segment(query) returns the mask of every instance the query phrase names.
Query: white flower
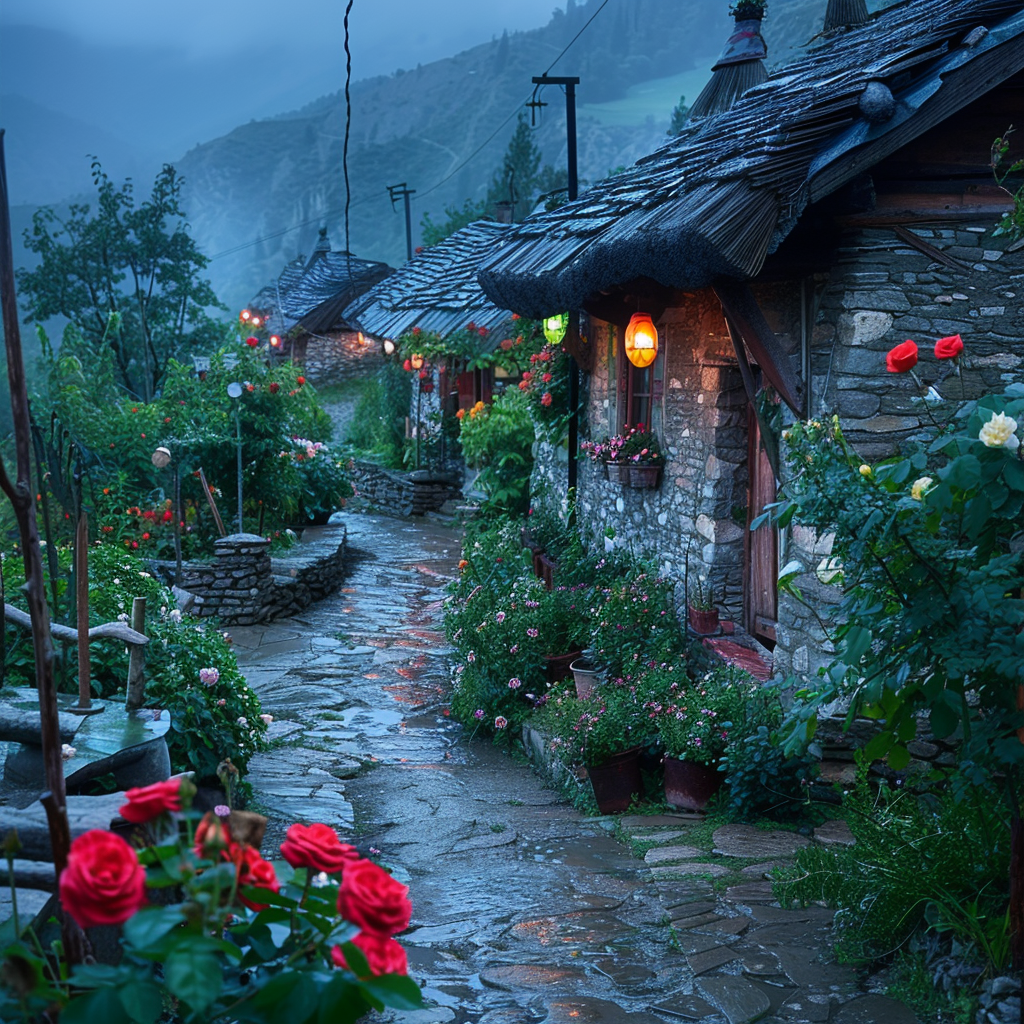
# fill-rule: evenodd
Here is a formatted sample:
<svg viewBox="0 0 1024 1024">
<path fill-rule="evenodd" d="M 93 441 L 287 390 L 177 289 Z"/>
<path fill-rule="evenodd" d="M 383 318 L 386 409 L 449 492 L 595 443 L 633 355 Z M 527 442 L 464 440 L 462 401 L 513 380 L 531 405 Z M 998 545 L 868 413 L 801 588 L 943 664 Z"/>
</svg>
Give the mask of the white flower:
<svg viewBox="0 0 1024 1024">
<path fill-rule="evenodd" d="M 986 446 L 994 448 L 999 447 L 1005 447 L 1012 451 L 1019 447 L 1020 441 L 1015 435 L 1018 425 L 1016 421 L 1003 413 L 993 414 L 991 419 L 980 429 L 979 438 Z"/>
<path fill-rule="evenodd" d="M 182 613 L 179 609 L 175 608 L 169 612 L 168 617 L 170 621 L 176 623 L 180 623 L 182 618 Z"/>
<path fill-rule="evenodd" d="M 268 726 L 273 723 L 274 719 L 272 715 L 266 714 L 262 714 L 258 717 Z"/>
<path fill-rule="evenodd" d="M 247 727 L 248 723 L 246 717 L 239 717 L 237 720 L 237 724 L 243 727 Z"/>
<path fill-rule="evenodd" d="M 911 495 L 914 500 L 921 501 L 926 493 L 933 485 L 933 478 L 925 476 L 920 478 L 913 483 L 911 490 Z"/>
<path fill-rule="evenodd" d="M 76 748 L 66 743 L 61 746 L 61 753 L 62 759 L 66 761 L 69 760 L 75 756 L 77 752 Z"/>
</svg>

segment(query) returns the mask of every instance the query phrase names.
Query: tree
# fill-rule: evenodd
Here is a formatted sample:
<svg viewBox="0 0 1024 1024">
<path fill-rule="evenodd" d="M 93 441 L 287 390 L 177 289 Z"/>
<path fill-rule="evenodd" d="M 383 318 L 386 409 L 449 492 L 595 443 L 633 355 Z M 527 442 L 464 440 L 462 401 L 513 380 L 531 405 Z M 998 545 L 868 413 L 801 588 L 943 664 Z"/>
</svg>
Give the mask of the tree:
<svg viewBox="0 0 1024 1024">
<path fill-rule="evenodd" d="M 682 95 L 679 102 L 672 112 L 668 134 L 673 137 L 681 134 L 689 117 L 690 112 L 690 108 L 685 101 L 685 95 Z"/>
<path fill-rule="evenodd" d="M 80 332 L 86 348 L 98 354 L 108 348 L 113 354 L 120 385 L 145 402 L 157 395 L 170 359 L 208 350 L 223 339 L 223 330 L 206 310 L 221 307 L 209 283 L 199 276 L 209 263 L 188 232 L 180 202 L 183 180 L 169 164 L 157 174 L 150 198 L 137 206 L 131 179 L 117 188 L 94 158 L 91 172 L 98 195 L 95 215 L 88 204 L 74 203 L 64 219 L 50 206 L 35 212 L 32 227 L 25 232 L 25 246 L 42 259 L 37 269 L 20 271 L 19 286 L 29 308 L 28 321 L 41 322 L 58 315 L 69 319 Z"/>
<path fill-rule="evenodd" d="M 461 208 L 456 206 L 446 206 L 444 212 L 445 220 L 440 223 L 434 223 L 428 211 L 421 220 L 421 228 L 423 244 L 428 247 L 434 245 L 474 222 L 483 218 L 488 210 L 486 200 L 477 202 L 467 199 Z"/>
</svg>

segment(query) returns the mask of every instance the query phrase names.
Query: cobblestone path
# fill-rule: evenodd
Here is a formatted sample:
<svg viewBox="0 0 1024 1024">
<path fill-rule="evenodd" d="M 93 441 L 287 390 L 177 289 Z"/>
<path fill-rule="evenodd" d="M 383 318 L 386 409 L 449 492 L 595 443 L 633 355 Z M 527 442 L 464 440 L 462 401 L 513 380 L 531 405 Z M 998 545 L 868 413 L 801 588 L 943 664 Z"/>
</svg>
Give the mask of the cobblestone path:
<svg viewBox="0 0 1024 1024">
<path fill-rule="evenodd" d="M 271 626 L 232 629 L 241 668 L 273 716 L 273 749 L 253 760 L 250 776 L 258 804 L 271 818 L 265 849 L 273 852 L 292 820 L 325 821 L 386 864 L 411 887 L 415 916 L 403 939 L 413 975 L 423 983 L 428 1009 L 385 1018 L 405 1024 L 583 1024 L 655 1024 L 668 1021 L 744 1024 L 752 1020 L 846 1024 L 914 1024 L 913 1014 L 884 996 L 861 992 L 852 970 L 825 962 L 831 914 L 820 908 L 789 912 L 773 906 L 764 869 L 791 855 L 800 837 L 728 825 L 700 849 L 701 821 L 696 815 L 619 819 L 587 819 L 563 803 L 530 768 L 485 742 L 469 742 L 444 714 L 449 668 L 440 622 L 444 582 L 454 573 L 460 550 L 455 532 L 436 524 L 354 515 L 345 518 L 354 559 L 343 590 L 300 616 Z"/>
</svg>

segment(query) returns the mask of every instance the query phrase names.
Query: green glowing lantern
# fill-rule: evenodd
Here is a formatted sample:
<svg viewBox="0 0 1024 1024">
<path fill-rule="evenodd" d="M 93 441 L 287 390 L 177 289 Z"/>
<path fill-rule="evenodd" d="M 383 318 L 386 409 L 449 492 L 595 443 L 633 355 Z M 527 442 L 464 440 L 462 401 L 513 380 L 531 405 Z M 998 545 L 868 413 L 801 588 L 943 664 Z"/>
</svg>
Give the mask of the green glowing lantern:
<svg viewBox="0 0 1024 1024">
<path fill-rule="evenodd" d="M 569 317 L 568 313 L 565 313 L 545 318 L 543 322 L 543 329 L 545 337 L 550 345 L 554 346 L 561 344 L 566 334 L 569 322 Z"/>
</svg>

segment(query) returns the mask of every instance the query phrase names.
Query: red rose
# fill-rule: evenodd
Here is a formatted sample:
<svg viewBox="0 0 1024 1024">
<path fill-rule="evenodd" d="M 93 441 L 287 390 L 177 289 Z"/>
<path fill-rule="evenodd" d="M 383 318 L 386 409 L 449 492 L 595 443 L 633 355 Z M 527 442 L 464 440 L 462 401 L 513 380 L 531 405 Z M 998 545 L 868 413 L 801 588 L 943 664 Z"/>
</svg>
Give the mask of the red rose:
<svg viewBox="0 0 1024 1024">
<path fill-rule="evenodd" d="M 486 338 L 490 333 L 488 327 L 481 327 L 478 329 L 478 333 L 481 338 Z"/>
<path fill-rule="evenodd" d="M 173 518 L 173 514 L 170 510 L 166 510 L 163 515 L 163 522 L 170 522 Z"/>
<path fill-rule="evenodd" d="M 217 860 L 224 851 L 234 849 L 235 845 L 231 837 L 227 821 L 221 819 L 211 811 L 206 814 L 197 826 L 194 841 L 194 851 L 199 858 L 210 860 Z"/>
<path fill-rule="evenodd" d="M 126 820 L 135 824 L 142 824 L 148 822 L 165 813 L 181 811 L 181 779 L 172 779 L 145 787 L 129 789 L 126 794 L 128 802 L 120 807 L 119 814 Z"/>
<path fill-rule="evenodd" d="M 903 373 L 912 369 L 918 363 L 918 346 L 912 340 L 908 340 L 895 347 L 887 354 L 886 363 L 888 372 L 895 373 Z"/>
<path fill-rule="evenodd" d="M 964 345 L 960 334 L 938 340 L 934 350 L 935 357 L 940 360 L 949 359 L 957 359 L 964 349 Z"/>
<path fill-rule="evenodd" d="M 553 400 L 552 396 L 549 392 L 545 392 L 542 396 L 541 400 L 541 404 L 546 407 L 551 405 Z"/>
<path fill-rule="evenodd" d="M 406 975 L 408 971 L 407 953 L 397 941 L 388 937 L 370 932 L 363 932 L 351 941 L 366 957 L 371 974 L 375 975 L 394 974 Z M 336 966 L 343 969 L 348 968 L 341 946 L 334 946 L 331 953 L 332 959 Z"/>
<path fill-rule="evenodd" d="M 412 332 L 411 332 L 413 336 L 418 337 L 422 333 L 422 329 L 419 326 L 413 327 Z"/>
<path fill-rule="evenodd" d="M 412 908 L 408 896 L 408 889 L 380 867 L 368 860 L 360 859 L 346 865 L 343 874 L 338 899 L 338 910 L 343 917 L 366 931 L 392 936 L 404 930 L 409 924 Z"/>
<path fill-rule="evenodd" d="M 341 872 L 346 863 L 359 859 L 359 853 L 350 845 L 341 843 L 335 831 L 325 824 L 315 824 L 307 826 L 297 823 L 288 828 L 286 840 L 280 847 L 282 856 L 293 868 L 307 868 L 313 871 L 332 874 Z"/>
<path fill-rule="evenodd" d="M 110 832 L 99 830 L 91 830 L 78 837 L 71 845 L 66 869 L 61 874 L 59 884 L 60 900 L 71 917 L 83 928 L 105 925 L 120 925 L 134 915 L 145 904 L 145 873 L 133 848 L 122 838 Z"/>
<path fill-rule="evenodd" d="M 252 348 L 258 347 L 259 343 L 259 339 L 255 337 L 251 336 L 246 339 L 245 344 Z"/>
<path fill-rule="evenodd" d="M 413 368 L 412 364 L 410 359 L 406 359 L 403 363 L 403 369 L 407 372 L 411 372 Z"/>
<path fill-rule="evenodd" d="M 297 384 L 301 386 L 306 383 L 306 378 L 301 375 L 297 377 Z"/>
<path fill-rule="evenodd" d="M 276 394 L 280 389 L 280 384 L 276 382 L 271 382 L 269 385 L 269 390 L 271 394 Z"/>
<path fill-rule="evenodd" d="M 249 887 L 267 890 L 275 893 L 279 891 L 279 885 L 273 865 L 263 859 L 255 848 L 248 846 L 234 848 L 229 854 L 230 858 L 235 865 L 238 889 Z M 238 898 L 243 905 L 255 911 L 265 910 L 268 904 L 261 904 L 239 893 Z"/>
</svg>

